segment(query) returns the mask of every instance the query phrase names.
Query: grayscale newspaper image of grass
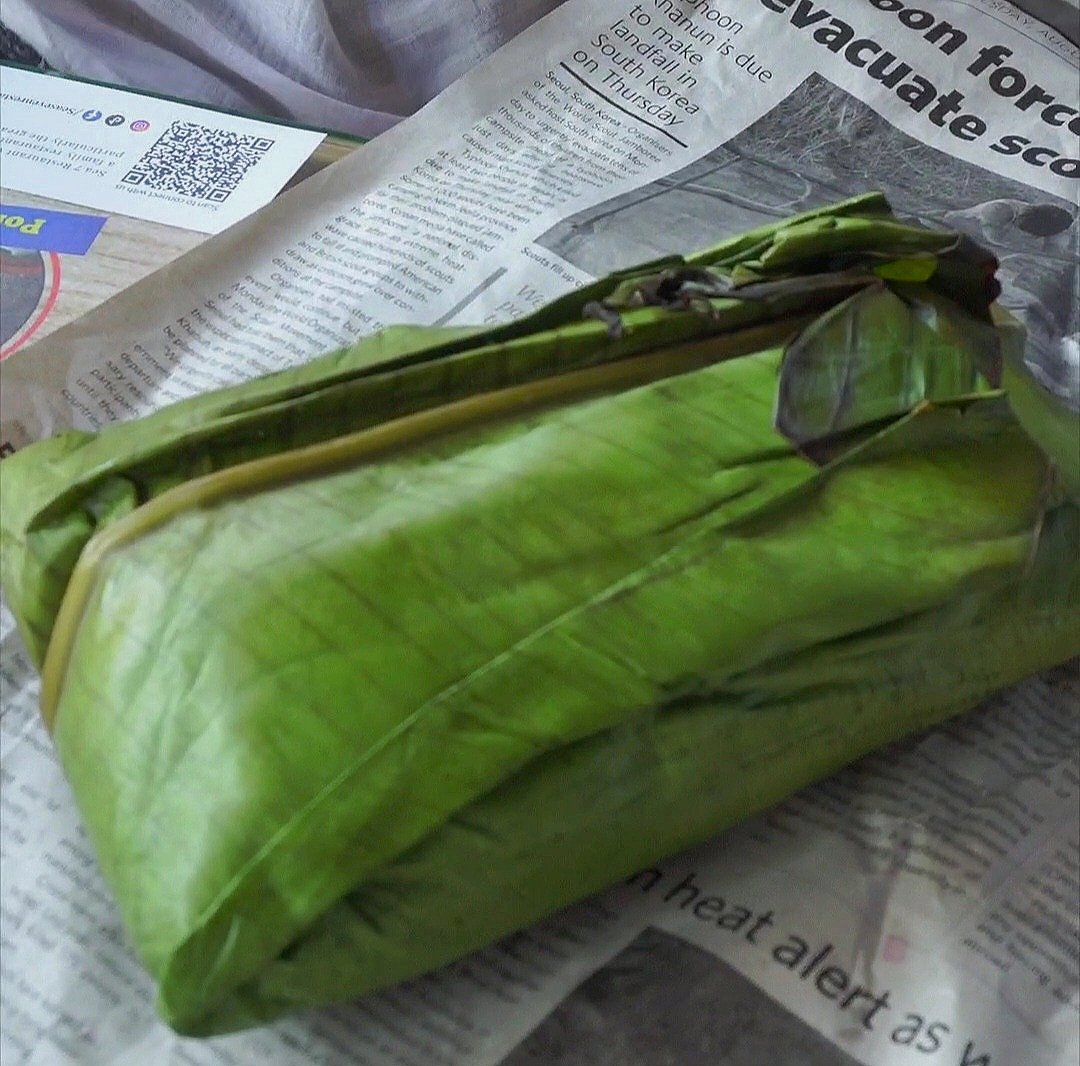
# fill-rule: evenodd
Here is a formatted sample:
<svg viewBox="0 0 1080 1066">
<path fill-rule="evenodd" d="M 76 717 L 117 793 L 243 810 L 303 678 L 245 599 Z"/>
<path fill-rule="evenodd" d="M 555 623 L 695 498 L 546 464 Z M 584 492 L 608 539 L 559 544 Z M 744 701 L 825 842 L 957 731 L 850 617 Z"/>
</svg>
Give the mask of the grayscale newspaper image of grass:
<svg viewBox="0 0 1080 1066">
<path fill-rule="evenodd" d="M 611 961 L 583 982 L 504 1060 L 501 1066 L 648 1066 L 674 1062 L 682 1066 L 757 1066 L 764 1063 L 797 1063 L 801 1066 L 857 1066 L 855 1060 L 796 1016 L 777 1007 L 775 1001 L 731 966 L 699 947 L 656 928 L 647 928 Z"/>
</svg>

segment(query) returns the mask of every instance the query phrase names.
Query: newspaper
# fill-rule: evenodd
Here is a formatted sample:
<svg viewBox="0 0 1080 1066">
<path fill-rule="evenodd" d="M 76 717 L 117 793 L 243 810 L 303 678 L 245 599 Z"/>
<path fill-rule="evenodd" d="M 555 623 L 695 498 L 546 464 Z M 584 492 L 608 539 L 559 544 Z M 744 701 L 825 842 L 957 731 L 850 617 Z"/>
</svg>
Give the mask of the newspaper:
<svg viewBox="0 0 1080 1066">
<path fill-rule="evenodd" d="M 8 450 L 67 426 L 93 428 L 214 386 L 295 363 L 392 322 L 490 322 L 517 316 L 596 274 L 661 254 L 695 248 L 759 223 L 874 187 L 884 189 L 900 214 L 968 232 L 999 253 L 1008 300 L 1030 329 L 1028 359 L 1045 384 L 1080 407 L 1080 240 L 1077 48 L 1004 0 L 570 0 L 400 126 L 3 365 L 0 442 Z M 1075 662 L 1019 686 L 959 720 L 860 762 L 762 816 L 455 965 L 363 1001 L 213 1041 L 180 1040 L 153 1018 L 151 985 L 132 955 L 37 715 L 34 677 L 5 610 L 0 621 L 0 770 L 3 786 L 0 1055 L 5 1066 L 286 1066 L 634 1066 L 774 1063 L 813 1066 L 1065 1066 L 1080 1055 L 1080 675 Z"/>
</svg>

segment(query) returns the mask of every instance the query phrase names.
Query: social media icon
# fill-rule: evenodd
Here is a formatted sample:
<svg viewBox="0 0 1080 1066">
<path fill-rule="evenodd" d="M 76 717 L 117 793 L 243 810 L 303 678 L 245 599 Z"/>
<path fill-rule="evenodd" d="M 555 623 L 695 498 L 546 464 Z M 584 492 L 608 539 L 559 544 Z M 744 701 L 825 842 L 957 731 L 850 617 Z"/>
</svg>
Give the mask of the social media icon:
<svg viewBox="0 0 1080 1066">
<path fill-rule="evenodd" d="M 124 123 L 125 119 L 122 114 L 111 114 L 105 120 L 105 124 L 109 126 L 117 126 Z"/>
<path fill-rule="evenodd" d="M 83 112 L 81 118 L 86 121 L 91 122 L 99 120 L 102 116 L 102 111 L 94 109 L 90 109 Z"/>
<path fill-rule="evenodd" d="M 136 120 L 131 123 L 129 128 L 135 132 L 143 132 L 149 129 L 150 123 L 146 120 L 139 119 L 141 120 Z"/>
</svg>

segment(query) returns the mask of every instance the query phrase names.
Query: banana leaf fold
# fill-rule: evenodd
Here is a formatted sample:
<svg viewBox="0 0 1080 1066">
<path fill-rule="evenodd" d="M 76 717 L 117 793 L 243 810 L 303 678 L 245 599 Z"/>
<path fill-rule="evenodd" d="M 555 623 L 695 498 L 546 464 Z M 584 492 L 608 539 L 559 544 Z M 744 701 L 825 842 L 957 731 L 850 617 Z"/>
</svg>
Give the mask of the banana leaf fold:
<svg viewBox="0 0 1080 1066">
<path fill-rule="evenodd" d="M 996 307 L 993 258 L 957 235 L 907 226 L 873 193 L 754 231 L 695 256 L 667 258 L 597 281 L 512 324 L 483 329 L 395 327 L 295 369 L 193 399 L 94 434 L 69 431 L 0 462 L 3 587 L 42 676 L 42 711 L 132 941 L 158 985 L 161 1016 L 181 1033 L 210 1034 L 262 1023 L 293 1008 L 345 1000 L 437 967 L 711 835 L 881 745 L 972 707 L 995 690 L 1080 653 L 1080 427 L 1022 368 L 1023 331 Z"/>
</svg>

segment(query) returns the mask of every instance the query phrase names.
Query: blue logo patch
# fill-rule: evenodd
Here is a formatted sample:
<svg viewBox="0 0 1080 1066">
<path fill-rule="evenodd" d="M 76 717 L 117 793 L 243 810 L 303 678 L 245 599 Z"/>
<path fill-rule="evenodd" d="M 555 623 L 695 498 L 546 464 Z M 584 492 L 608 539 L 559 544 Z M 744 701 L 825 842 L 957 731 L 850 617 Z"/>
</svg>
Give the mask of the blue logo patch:
<svg viewBox="0 0 1080 1066">
<path fill-rule="evenodd" d="M 36 207 L 0 204 L 0 246 L 79 255 L 86 254 L 107 220 L 105 216 L 87 215 L 41 209 Z"/>
</svg>

